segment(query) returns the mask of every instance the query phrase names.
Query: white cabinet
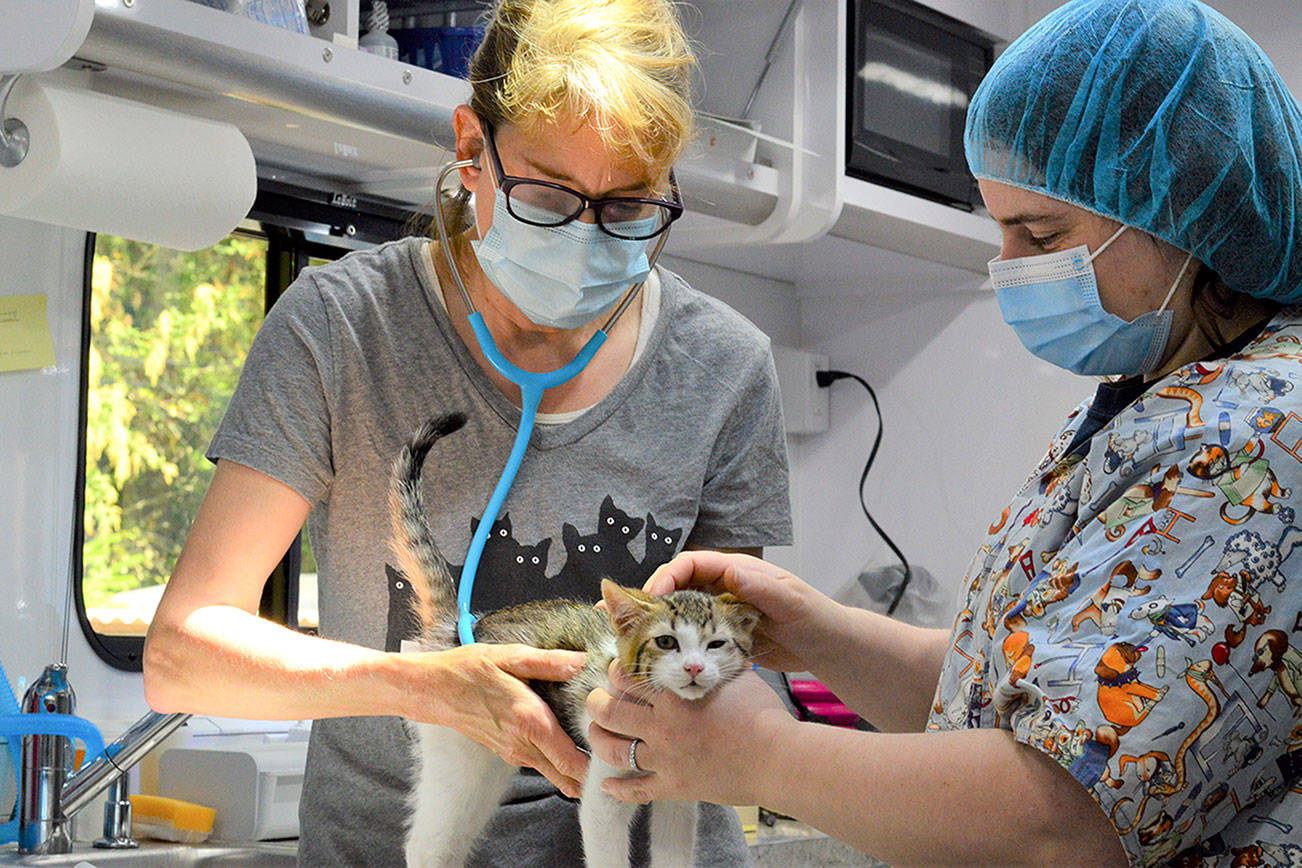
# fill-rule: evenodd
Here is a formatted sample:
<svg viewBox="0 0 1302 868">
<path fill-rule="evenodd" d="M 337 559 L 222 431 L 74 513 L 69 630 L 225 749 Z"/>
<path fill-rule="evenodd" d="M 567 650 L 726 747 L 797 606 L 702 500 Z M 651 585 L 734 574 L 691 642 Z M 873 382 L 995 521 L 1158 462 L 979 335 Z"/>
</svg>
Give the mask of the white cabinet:
<svg viewBox="0 0 1302 868">
<path fill-rule="evenodd" d="M 787 147 L 761 140 L 757 159 L 777 170 L 776 204 L 762 222 L 738 225 L 702 218 L 684 221 L 672 242 L 676 252 L 757 267 L 754 263 L 775 257 L 786 263 L 798 258 L 801 274 L 815 281 L 842 272 L 844 255 L 823 256 L 824 249 L 842 251 L 844 244 L 815 243 L 800 250 L 758 251 L 755 245 L 821 242 L 828 238 L 871 246 L 979 274 L 998 252 L 999 230 L 989 219 L 845 175 L 848 0 L 800 0 L 799 8 L 752 113 L 765 132 L 790 143 Z M 701 44 L 702 105 L 708 111 L 727 116 L 740 110 L 762 66 L 764 53 L 789 3 L 751 0 L 692 0 L 700 18 L 696 37 Z M 928 4 L 1004 41 L 1013 37 L 1024 28 L 1027 6 L 1019 0 L 928 0 Z"/>
</svg>

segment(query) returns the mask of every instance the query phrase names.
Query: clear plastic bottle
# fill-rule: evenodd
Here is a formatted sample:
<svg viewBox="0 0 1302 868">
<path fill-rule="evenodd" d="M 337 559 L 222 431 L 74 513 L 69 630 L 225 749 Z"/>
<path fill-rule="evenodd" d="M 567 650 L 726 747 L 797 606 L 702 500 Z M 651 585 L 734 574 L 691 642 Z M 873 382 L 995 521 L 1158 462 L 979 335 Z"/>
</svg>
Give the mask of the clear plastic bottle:
<svg viewBox="0 0 1302 868">
<path fill-rule="evenodd" d="M 389 17 L 386 0 L 372 0 L 370 13 L 367 22 L 367 32 L 358 39 L 358 47 L 362 50 L 396 60 L 399 58 L 398 42 L 388 33 Z"/>
</svg>

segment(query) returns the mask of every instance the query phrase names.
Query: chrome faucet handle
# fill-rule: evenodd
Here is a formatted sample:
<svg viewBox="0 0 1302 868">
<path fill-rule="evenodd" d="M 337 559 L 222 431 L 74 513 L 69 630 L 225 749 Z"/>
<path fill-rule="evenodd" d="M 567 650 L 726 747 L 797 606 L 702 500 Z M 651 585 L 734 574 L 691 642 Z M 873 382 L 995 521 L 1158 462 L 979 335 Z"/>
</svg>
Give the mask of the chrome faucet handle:
<svg viewBox="0 0 1302 868">
<path fill-rule="evenodd" d="M 107 791 L 107 798 L 104 809 L 104 821 L 103 836 L 92 843 L 95 848 L 106 849 L 134 849 L 140 845 L 131 837 L 132 825 L 132 806 L 129 798 L 130 770 L 119 774 Z"/>
<path fill-rule="evenodd" d="M 54 664 L 25 692 L 20 715 L 0 716 L 0 733 L 23 733 L 18 836 L 20 854 L 65 854 L 71 850 L 69 818 L 102 792 L 110 791 L 105 818 L 105 835 L 95 846 L 127 849 L 136 845 L 130 838 L 131 811 L 128 772 L 137 762 L 189 719 L 189 713 L 160 714 L 149 712 L 133 724 L 106 749 L 98 729 L 85 720 L 72 716 L 75 700 L 63 664 Z M 87 761 L 71 774 L 71 738 L 79 738 L 86 744 Z"/>
</svg>

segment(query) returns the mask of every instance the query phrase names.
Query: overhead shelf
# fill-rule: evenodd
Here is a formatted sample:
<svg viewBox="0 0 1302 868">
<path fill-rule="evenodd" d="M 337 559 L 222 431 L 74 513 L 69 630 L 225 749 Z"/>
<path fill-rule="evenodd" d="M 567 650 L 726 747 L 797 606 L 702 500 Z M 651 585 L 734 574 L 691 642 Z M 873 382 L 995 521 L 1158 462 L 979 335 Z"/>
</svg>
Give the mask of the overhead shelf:
<svg viewBox="0 0 1302 868">
<path fill-rule="evenodd" d="M 452 110 L 468 98 L 468 86 L 460 79 L 268 25 L 184 0 L 135 0 L 131 7 L 119 2 L 101 3 L 77 59 L 94 71 L 87 80 L 95 90 L 238 125 L 250 141 L 264 174 L 294 173 L 299 182 L 310 173 L 322 185 L 418 205 L 430 201 L 436 169 L 450 157 Z M 777 197 L 778 171 L 692 149 L 675 170 L 689 208 L 737 223 L 759 223 L 772 211 Z"/>
</svg>

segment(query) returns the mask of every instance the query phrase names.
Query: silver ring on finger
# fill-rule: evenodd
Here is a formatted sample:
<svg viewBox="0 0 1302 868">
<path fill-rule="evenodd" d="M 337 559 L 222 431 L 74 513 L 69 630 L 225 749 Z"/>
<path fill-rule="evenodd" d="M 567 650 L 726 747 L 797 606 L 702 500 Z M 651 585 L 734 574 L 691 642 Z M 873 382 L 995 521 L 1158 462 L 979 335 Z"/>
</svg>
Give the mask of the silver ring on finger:
<svg viewBox="0 0 1302 868">
<path fill-rule="evenodd" d="M 629 743 L 628 760 L 629 768 L 633 771 L 640 774 L 645 772 L 639 766 L 637 762 L 636 755 L 637 747 L 643 740 L 639 738 L 635 738 Z"/>
</svg>

